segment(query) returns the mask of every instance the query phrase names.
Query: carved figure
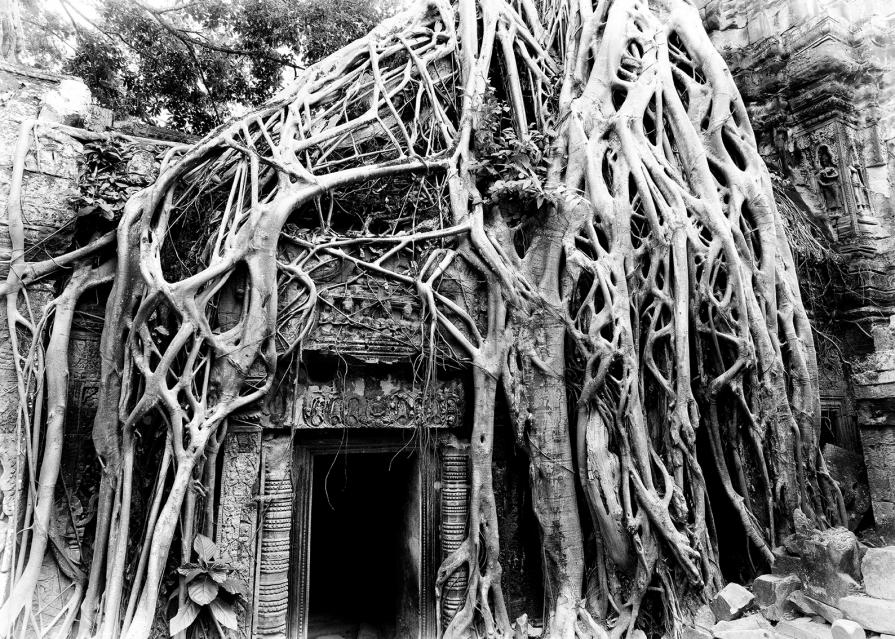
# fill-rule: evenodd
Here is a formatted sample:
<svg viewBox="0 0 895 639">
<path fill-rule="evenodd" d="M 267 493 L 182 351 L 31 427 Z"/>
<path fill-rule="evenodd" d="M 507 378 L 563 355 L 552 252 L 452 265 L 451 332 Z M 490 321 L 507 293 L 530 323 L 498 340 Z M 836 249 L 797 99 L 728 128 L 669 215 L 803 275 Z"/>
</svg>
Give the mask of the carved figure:
<svg viewBox="0 0 895 639">
<path fill-rule="evenodd" d="M 817 174 L 817 178 L 820 192 L 823 198 L 828 213 L 832 214 L 837 213 L 842 210 L 842 196 L 840 180 L 840 174 L 828 145 L 821 145 L 818 150 L 818 160 L 819 168 Z"/>
</svg>

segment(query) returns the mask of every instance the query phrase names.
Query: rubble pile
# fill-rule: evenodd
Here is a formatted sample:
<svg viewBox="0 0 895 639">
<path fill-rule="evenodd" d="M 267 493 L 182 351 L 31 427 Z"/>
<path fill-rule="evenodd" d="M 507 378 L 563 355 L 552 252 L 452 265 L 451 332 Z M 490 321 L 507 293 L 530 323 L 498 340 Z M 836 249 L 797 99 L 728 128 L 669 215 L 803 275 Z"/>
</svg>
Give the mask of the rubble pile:
<svg viewBox="0 0 895 639">
<path fill-rule="evenodd" d="M 775 562 L 771 573 L 757 576 L 750 589 L 735 583 L 728 584 L 706 605 L 697 610 L 683 634 L 684 639 L 874 639 L 895 639 L 895 546 L 867 548 L 847 528 L 835 528 L 824 531 L 811 530 L 797 517 L 797 532 L 785 539 L 782 545 L 774 550 Z"/>
</svg>

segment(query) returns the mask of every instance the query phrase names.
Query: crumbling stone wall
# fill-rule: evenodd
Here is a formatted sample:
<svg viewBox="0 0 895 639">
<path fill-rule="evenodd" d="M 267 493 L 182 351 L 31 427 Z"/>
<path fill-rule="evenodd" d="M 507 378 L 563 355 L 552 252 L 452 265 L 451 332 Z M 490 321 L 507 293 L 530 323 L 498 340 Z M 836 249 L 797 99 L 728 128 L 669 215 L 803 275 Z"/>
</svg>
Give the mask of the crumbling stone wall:
<svg viewBox="0 0 895 639">
<path fill-rule="evenodd" d="M 82 144 L 62 132 L 38 129 L 35 135 L 36 142 L 26 158 L 23 180 L 23 215 L 26 221 L 26 250 L 42 253 L 50 253 L 66 246 L 70 241 L 74 214 L 67 202 L 77 191 L 77 160 Z M 0 62 L 0 210 L 5 211 L 12 177 L 13 161 L 23 124 L 34 119 L 47 122 L 71 122 L 89 115 L 90 93 L 79 80 L 55 77 Z M 19 518 L 25 505 L 22 498 L 24 449 L 22 425 L 17 420 L 19 397 L 10 342 L 0 340 L 0 505 L 0 592 L 4 592 L 14 566 L 15 552 L 14 538 Z M 0 279 L 7 280 L 10 247 L 5 214 L 0 216 Z M 39 286 L 30 303 L 37 308 L 49 298 Z M 7 323 L 6 305 L 0 305 L 0 322 Z"/>
<path fill-rule="evenodd" d="M 812 234 L 830 250 L 831 262 L 822 268 L 811 268 L 803 261 L 801 276 L 808 309 L 816 328 L 822 399 L 826 411 L 838 410 L 843 420 L 838 445 L 864 452 L 877 529 L 885 534 L 895 535 L 895 359 L 895 87 L 895 5 L 871 0 L 699 0 L 713 41 L 726 59 L 749 109 L 759 148 L 787 198 L 810 222 Z M 860 438 L 850 436 L 849 425 L 856 423 Z"/>
</svg>

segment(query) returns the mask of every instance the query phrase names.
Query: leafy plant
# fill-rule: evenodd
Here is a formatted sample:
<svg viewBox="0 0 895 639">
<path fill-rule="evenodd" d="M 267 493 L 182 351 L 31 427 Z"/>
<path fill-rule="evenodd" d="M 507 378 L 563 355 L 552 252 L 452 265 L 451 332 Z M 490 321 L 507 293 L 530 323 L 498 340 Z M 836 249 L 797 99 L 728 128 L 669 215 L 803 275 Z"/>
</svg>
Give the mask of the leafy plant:
<svg viewBox="0 0 895 639">
<path fill-rule="evenodd" d="M 184 604 L 170 620 L 169 624 L 171 637 L 184 631 L 194 625 L 204 610 L 223 637 L 225 628 L 233 630 L 237 629 L 236 604 L 246 601 L 245 584 L 233 575 L 234 569 L 229 565 L 218 560 L 218 546 L 205 535 L 199 534 L 194 539 L 193 548 L 197 557 L 197 562 L 184 565 L 177 570 L 185 579 L 187 590 L 187 598 Z"/>
<path fill-rule="evenodd" d="M 79 175 L 79 192 L 72 202 L 79 217 L 97 214 L 111 221 L 117 221 L 128 198 L 141 187 L 129 181 L 127 174 L 127 163 L 134 154 L 135 146 L 113 139 L 92 142 L 85 145 Z"/>
</svg>

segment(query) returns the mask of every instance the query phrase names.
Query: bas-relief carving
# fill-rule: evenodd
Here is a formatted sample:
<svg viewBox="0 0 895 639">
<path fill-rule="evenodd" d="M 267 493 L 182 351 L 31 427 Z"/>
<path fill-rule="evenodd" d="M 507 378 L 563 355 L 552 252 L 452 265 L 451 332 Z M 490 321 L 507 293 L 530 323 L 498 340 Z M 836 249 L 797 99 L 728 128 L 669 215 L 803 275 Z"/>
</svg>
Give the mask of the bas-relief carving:
<svg viewBox="0 0 895 639">
<path fill-rule="evenodd" d="M 257 520 L 258 504 L 256 500 L 261 458 L 261 431 L 241 432 L 231 430 L 226 437 L 223 454 L 220 504 L 218 516 L 217 542 L 226 561 L 237 571 L 240 578 L 246 583 L 248 593 L 254 593 L 255 561 L 257 534 Z M 252 605 L 245 610 L 238 607 L 238 638 L 245 639 L 251 636 Z"/>
<path fill-rule="evenodd" d="M 465 540 L 467 532 L 469 495 L 470 487 L 468 452 L 461 444 L 445 445 L 441 452 L 441 507 L 440 528 L 442 559 L 457 551 Z M 468 579 L 468 571 L 466 566 L 462 566 L 450 576 L 443 586 L 441 596 L 441 604 L 439 612 L 442 630 L 444 630 L 465 602 Z"/>
<path fill-rule="evenodd" d="M 262 461 L 263 469 L 261 493 L 258 497 L 261 523 L 255 595 L 255 634 L 261 637 L 285 637 L 289 598 L 289 574 L 291 550 L 292 511 L 294 496 L 292 470 L 292 438 L 290 434 L 272 433 L 264 435 L 262 443 Z"/>
<path fill-rule="evenodd" d="M 394 427 L 409 428 L 422 426 L 433 427 L 454 427 L 460 425 L 464 409 L 462 384 L 456 380 L 440 382 L 428 390 L 389 376 L 379 377 L 350 377 L 343 380 L 338 379 L 326 384 L 307 384 L 299 389 L 296 402 L 296 428 L 367 428 Z"/>
<path fill-rule="evenodd" d="M 834 239 L 860 239 L 884 237 L 885 233 L 875 216 L 867 185 L 863 155 L 856 151 L 863 146 L 858 132 L 838 116 L 810 129 L 795 127 L 792 133 L 793 156 L 794 161 L 789 170 L 797 189 L 808 188 L 819 200 L 830 223 L 831 229 L 835 231 Z"/>
</svg>

